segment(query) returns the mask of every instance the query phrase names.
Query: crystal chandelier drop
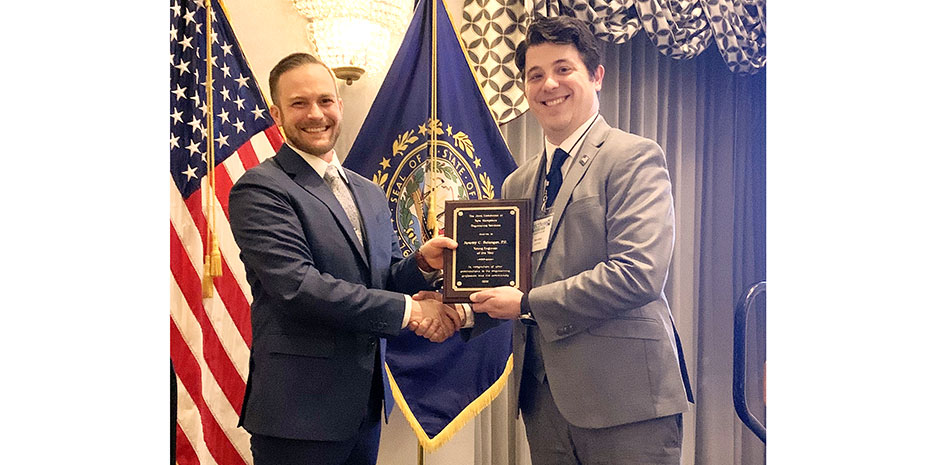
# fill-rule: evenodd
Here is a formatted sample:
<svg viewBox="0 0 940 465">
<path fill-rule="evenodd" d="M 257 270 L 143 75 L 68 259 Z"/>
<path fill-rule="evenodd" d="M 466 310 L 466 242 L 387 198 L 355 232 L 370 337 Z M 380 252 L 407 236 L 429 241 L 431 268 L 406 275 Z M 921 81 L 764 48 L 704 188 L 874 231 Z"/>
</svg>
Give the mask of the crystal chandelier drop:
<svg viewBox="0 0 940 465">
<path fill-rule="evenodd" d="M 413 0 L 292 0 L 294 6 L 300 14 L 308 19 L 307 30 L 308 39 L 314 47 L 315 53 L 333 70 L 337 77 L 350 84 L 364 73 L 378 73 L 388 67 L 389 49 L 395 37 L 402 34 L 408 24 L 412 11 Z"/>
</svg>

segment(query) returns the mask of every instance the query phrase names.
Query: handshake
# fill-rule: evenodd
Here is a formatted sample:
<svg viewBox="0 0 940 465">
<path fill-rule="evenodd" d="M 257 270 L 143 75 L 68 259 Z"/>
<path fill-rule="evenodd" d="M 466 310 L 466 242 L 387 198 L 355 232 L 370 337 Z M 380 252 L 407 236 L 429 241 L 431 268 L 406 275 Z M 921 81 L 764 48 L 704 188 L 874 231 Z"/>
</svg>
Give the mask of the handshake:
<svg viewBox="0 0 940 465">
<path fill-rule="evenodd" d="M 416 334 L 424 337 L 433 342 L 440 343 L 452 336 L 454 332 L 462 327 L 467 319 L 464 312 L 442 303 L 442 297 L 439 293 L 427 291 L 421 291 L 412 297 L 411 313 L 407 328 Z M 440 270 L 443 266 L 443 255 L 447 249 L 455 249 L 458 244 L 452 239 L 442 236 L 438 236 L 423 244 L 417 254 L 429 268 L 421 271 Z"/>
<path fill-rule="evenodd" d="M 441 294 L 429 291 L 422 291 L 412 296 L 412 304 L 411 313 L 407 328 L 416 334 L 436 343 L 442 342 L 449 338 L 466 323 L 466 316 L 464 311 L 456 309 L 452 306 L 443 304 Z"/>
</svg>

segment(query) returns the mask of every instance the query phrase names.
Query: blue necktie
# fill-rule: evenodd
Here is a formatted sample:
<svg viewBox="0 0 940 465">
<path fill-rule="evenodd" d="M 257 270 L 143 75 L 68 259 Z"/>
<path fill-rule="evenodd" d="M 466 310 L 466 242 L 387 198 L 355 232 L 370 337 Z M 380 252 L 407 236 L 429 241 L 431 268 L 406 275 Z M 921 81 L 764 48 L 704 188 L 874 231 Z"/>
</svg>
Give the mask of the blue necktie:
<svg viewBox="0 0 940 465">
<path fill-rule="evenodd" d="M 569 154 L 560 148 L 555 149 L 551 166 L 547 175 L 548 185 L 546 189 L 547 198 L 546 203 L 546 208 L 552 207 L 559 190 L 562 183 L 562 174 L 561 169 L 564 162 Z"/>
</svg>

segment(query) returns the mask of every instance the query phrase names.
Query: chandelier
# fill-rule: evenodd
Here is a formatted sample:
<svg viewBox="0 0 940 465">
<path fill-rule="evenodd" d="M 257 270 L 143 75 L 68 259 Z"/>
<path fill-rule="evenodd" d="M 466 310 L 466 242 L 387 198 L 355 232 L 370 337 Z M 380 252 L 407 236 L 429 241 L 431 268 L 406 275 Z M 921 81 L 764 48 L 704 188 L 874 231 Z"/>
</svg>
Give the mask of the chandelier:
<svg viewBox="0 0 940 465">
<path fill-rule="evenodd" d="M 291 0 L 297 11 L 309 21 L 306 27 L 308 39 L 313 46 L 316 54 L 333 70 L 337 77 L 350 84 L 366 73 L 380 73 L 388 67 L 390 47 L 407 26 L 411 15 L 413 0 Z"/>
</svg>

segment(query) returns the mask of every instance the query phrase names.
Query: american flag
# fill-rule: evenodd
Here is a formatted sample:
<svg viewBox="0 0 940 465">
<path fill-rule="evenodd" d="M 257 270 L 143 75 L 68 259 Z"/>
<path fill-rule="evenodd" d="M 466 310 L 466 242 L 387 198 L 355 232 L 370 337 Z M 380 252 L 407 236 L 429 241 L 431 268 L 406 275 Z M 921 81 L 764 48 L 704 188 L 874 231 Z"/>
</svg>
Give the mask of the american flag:
<svg viewBox="0 0 940 465">
<path fill-rule="evenodd" d="M 228 222 L 228 199 L 231 186 L 244 172 L 275 153 L 282 143 L 281 135 L 269 114 L 267 105 L 244 58 L 221 5 L 212 2 L 212 109 L 215 152 L 215 199 L 206 198 L 212 193 L 207 180 L 207 117 L 209 109 L 206 97 L 206 10 L 204 1 L 172 0 L 170 10 L 170 272 L 170 348 L 177 379 L 176 459 L 180 465 L 199 464 L 235 465 L 252 463 L 248 433 L 237 427 L 247 377 L 250 340 L 250 290 Z M 204 257 L 208 247 L 207 235 L 212 211 L 215 216 L 215 231 L 222 259 L 222 275 L 213 279 L 213 297 L 204 298 L 202 287 Z"/>
</svg>

